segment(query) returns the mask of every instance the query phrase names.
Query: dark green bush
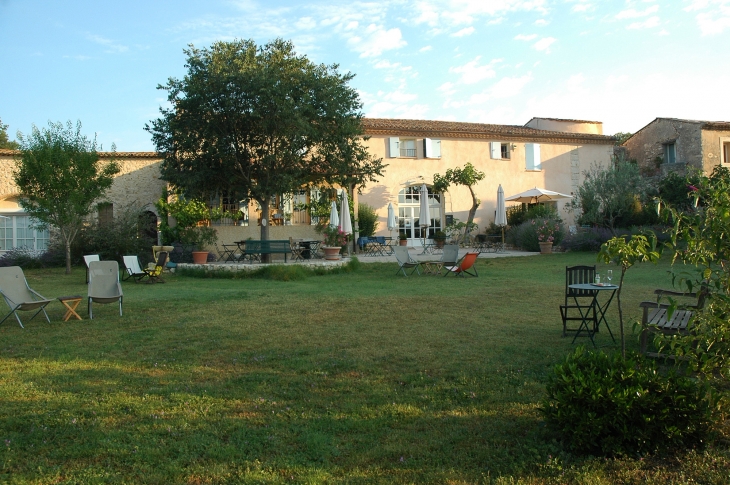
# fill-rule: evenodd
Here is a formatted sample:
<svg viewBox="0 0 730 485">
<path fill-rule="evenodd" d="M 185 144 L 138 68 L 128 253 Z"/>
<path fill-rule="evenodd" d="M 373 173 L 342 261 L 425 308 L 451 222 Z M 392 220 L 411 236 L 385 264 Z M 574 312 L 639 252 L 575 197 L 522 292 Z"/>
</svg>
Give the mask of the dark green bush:
<svg viewBox="0 0 730 485">
<path fill-rule="evenodd" d="M 37 251 L 24 248 L 13 248 L 4 253 L 0 259 L 0 267 L 19 266 L 24 269 L 37 269 L 43 267 L 40 255 Z"/>
<path fill-rule="evenodd" d="M 528 208 L 526 205 L 521 205 L 510 207 L 507 211 L 507 220 L 508 226 L 513 227 L 518 226 L 524 222 L 534 219 L 545 218 L 560 220 L 560 218 L 555 207 L 541 204 L 533 205 Z"/>
<path fill-rule="evenodd" d="M 84 228 L 77 238 L 72 249 L 74 259 L 80 261 L 83 254 L 99 254 L 102 260 L 115 260 L 121 262 L 124 255 L 136 255 L 140 257 L 141 264 L 145 265 L 152 260 L 151 246 L 157 242 L 146 235 L 144 229 L 149 226 L 148 214 L 138 208 L 130 207 L 119 210 L 112 221 L 103 224 L 93 223 Z"/>
<path fill-rule="evenodd" d="M 559 229 L 554 236 L 554 245 L 558 245 L 564 238 L 564 229 L 559 219 L 534 218 L 527 220 L 517 226 L 511 226 L 505 237 L 507 243 L 523 249 L 527 251 L 540 251 L 537 231 L 538 227 L 545 221 L 550 220 L 557 224 Z"/>
<path fill-rule="evenodd" d="M 369 237 L 374 236 L 378 225 L 378 217 L 373 207 L 363 203 L 358 204 L 358 223 L 359 233 L 361 237 Z"/>
<path fill-rule="evenodd" d="M 541 409 L 550 428 L 560 434 L 567 448 L 575 452 L 607 456 L 638 453 L 650 453 L 661 450 L 676 450 L 703 444 L 712 424 L 711 401 L 709 391 L 695 381 L 675 374 L 661 375 L 654 362 L 637 356 L 623 360 L 618 352 L 611 355 L 578 348 L 561 363 L 556 366 L 547 386 L 547 397 Z"/>
</svg>

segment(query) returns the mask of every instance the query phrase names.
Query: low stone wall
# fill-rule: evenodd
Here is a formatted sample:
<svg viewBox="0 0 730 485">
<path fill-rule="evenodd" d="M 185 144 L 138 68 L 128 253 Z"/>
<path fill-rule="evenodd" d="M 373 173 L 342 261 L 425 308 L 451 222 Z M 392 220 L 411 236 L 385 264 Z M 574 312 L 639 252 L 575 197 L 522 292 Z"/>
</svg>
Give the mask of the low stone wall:
<svg viewBox="0 0 730 485">
<path fill-rule="evenodd" d="M 218 262 L 204 264 L 178 263 L 176 268 L 195 269 L 203 269 L 207 271 L 254 271 L 266 266 L 275 265 L 303 265 L 310 268 L 327 269 L 333 269 L 344 265 L 348 263 L 350 258 L 344 258 L 337 261 L 330 261 L 321 259 L 307 260 L 294 263 L 292 262 L 284 263 L 284 261 L 271 263 L 270 264 L 262 263 L 216 263 Z"/>
</svg>

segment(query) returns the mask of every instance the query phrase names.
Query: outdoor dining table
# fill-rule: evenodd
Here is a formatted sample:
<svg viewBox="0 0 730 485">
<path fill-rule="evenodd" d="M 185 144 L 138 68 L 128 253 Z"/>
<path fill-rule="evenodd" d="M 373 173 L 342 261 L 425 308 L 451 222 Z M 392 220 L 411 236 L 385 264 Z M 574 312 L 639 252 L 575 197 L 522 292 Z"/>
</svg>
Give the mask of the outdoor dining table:
<svg viewBox="0 0 730 485">
<path fill-rule="evenodd" d="M 594 292 L 591 304 L 587 307 L 585 313 L 579 308 L 582 320 L 572 342 L 573 344 L 584 328 L 595 347 L 594 336 L 599 330 L 602 321 L 614 342 L 616 341 L 606 320 L 605 315 L 619 287 L 616 285 L 608 284 L 583 283 L 569 285 L 570 289 L 586 290 Z M 599 294 L 603 292 L 610 292 L 605 302 L 601 303 L 599 300 Z M 575 302 L 578 307 L 582 307 L 574 295 Z"/>
<path fill-rule="evenodd" d="M 302 256 L 305 259 L 309 259 L 320 258 L 319 251 L 322 242 L 318 240 L 300 240 L 299 244 L 302 249 L 303 247 Z"/>
</svg>

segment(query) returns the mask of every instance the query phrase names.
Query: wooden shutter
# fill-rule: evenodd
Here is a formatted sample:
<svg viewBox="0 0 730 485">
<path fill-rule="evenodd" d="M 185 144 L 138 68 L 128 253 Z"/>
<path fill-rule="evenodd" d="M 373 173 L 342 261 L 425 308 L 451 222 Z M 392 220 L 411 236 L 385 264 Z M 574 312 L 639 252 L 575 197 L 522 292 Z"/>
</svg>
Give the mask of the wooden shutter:
<svg viewBox="0 0 730 485">
<path fill-rule="evenodd" d="M 540 144 L 534 143 L 525 143 L 526 170 L 541 170 Z"/>
<path fill-rule="evenodd" d="M 424 138 L 424 154 L 425 158 L 441 158 L 441 140 L 433 140 L 428 138 Z"/>
<path fill-rule="evenodd" d="M 389 140 L 389 155 L 388 153 L 389 158 L 397 158 L 399 155 L 399 138 L 397 137 L 390 137 Z"/>
<path fill-rule="evenodd" d="M 501 143 L 499 142 L 490 142 L 490 146 L 491 158 L 494 159 L 501 159 Z"/>
</svg>

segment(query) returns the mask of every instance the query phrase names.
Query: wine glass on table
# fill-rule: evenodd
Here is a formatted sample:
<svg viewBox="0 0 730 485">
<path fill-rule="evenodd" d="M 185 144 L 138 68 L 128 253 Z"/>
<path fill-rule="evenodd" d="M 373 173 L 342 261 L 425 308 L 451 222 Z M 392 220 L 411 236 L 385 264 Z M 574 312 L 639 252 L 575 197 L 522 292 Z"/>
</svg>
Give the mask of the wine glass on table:
<svg viewBox="0 0 730 485">
<path fill-rule="evenodd" d="M 606 274 L 606 278 L 609 286 L 610 285 L 612 284 L 612 270 L 607 270 Z"/>
</svg>

